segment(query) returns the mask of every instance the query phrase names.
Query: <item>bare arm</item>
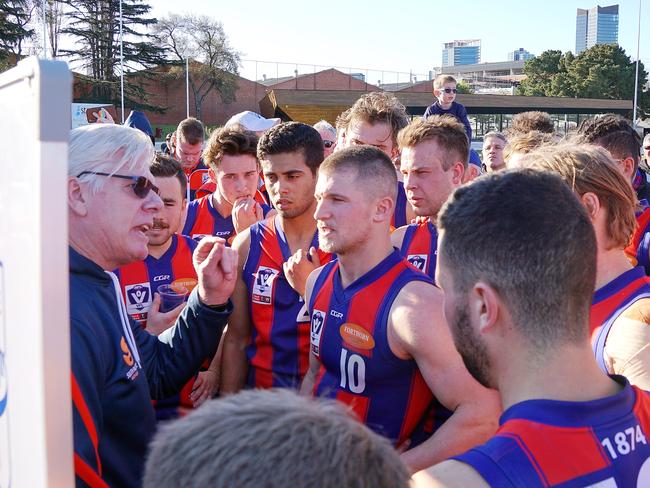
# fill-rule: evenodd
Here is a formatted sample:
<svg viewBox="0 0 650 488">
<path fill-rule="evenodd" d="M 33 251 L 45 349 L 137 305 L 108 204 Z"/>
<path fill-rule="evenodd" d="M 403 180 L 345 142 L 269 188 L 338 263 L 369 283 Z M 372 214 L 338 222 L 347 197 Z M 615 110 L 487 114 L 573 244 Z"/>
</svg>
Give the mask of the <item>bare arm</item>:
<svg viewBox="0 0 650 488">
<path fill-rule="evenodd" d="M 420 471 L 414 474 L 411 481 L 411 488 L 463 488 L 467 487 L 478 488 L 488 487 L 489 486 L 481 476 L 470 466 L 464 463 L 450 459 L 424 471 Z"/>
<path fill-rule="evenodd" d="M 402 459 L 412 472 L 431 466 L 487 440 L 497 429 L 501 405 L 497 392 L 483 387 L 471 377 L 454 345 L 451 335 L 443 316 L 442 307 L 442 292 L 431 285 L 423 282 L 411 282 L 401 290 L 391 309 L 388 334 L 390 347 L 398 357 L 415 359 L 424 378 L 435 397 L 453 414 L 429 439 L 422 444 L 402 454 Z"/>
<path fill-rule="evenodd" d="M 313 353 L 310 345 L 309 362 L 309 367 L 302 382 L 300 389 L 300 395 L 311 396 L 315 382 L 316 376 L 320 368 L 320 362 Z M 307 279 L 305 287 L 305 303 L 309 306 L 312 292 L 314 284 L 322 269 L 322 267 L 311 272 Z"/>
<path fill-rule="evenodd" d="M 408 226 L 403 226 L 394 230 L 391 234 L 391 245 L 399 250 L 401 250 L 402 245 L 406 231 Z"/>
<path fill-rule="evenodd" d="M 244 386 L 248 371 L 248 365 L 246 355 L 246 348 L 250 339 L 251 330 L 252 326 L 249 313 L 249 298 L 243 275 L 243 268 L 249 253 L 250 243 L 250 233 L 247 229 L 238 234 L 233 242 L 232 247 L 238 250 L 238 275 L 233 294 L 231 298 L 234 308 L 221 341 L 223 348 L 221 370 L 221 393 L 236 393 Z"/>
</svg>

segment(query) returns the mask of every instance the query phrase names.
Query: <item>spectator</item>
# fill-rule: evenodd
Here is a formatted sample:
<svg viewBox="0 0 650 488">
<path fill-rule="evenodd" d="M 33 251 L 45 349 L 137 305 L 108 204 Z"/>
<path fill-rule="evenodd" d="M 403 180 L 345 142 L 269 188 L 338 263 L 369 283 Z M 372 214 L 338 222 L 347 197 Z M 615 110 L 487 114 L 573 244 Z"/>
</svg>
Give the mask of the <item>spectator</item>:
<svg viewBox="0 0 650 488">
<path fill-rule="evenodd" d="M 335 150 L 336 146 L 337 136 L 337 132 L 335 128 L 325 120 L 321 120 L 312 126 L 319 132 L 323 140 L 324 148 L 324 154 L 325 158 L 329 156 Z"/>
<path fill-rule="evenodd" d="M 68 177 L 69 237 L 70 249 L 70 323 L 75 472 L 78 486 L 140 486 L 147 445 L 155 429 L 154 411 L 150 400 L 176 394 L 198 368 L 203 358 L 213 355 L 223 327 L 232 309 L 229 299 L 235 284 L 237 255 L 218 238 L 205 238 L 194 253 L 194 263 L 198 276 L 198 283 L 176 325 L 157 337 L 149 334 L 128 318 L 118 279 L 110 270 L 147 257 L 147 233 L 153 227 L 153 215 L 163 207 L 148 167 L 154 157 L 154 149 L 146 135 L 137 130 L 113 124 L 94 124 L 74 129 L 70 135 Z"/>
<path fill-rule="evenodd" d="M 455 78 L 449 75 L 440 75 L 433 81 L 433 94 L 437 100 L 425 110 L 423 117 L 425 119 L 432 115 L 451 115 L 457 118 L 464 126 L 469 141 L 472 141 L 472 131 L 465 107 L 461 104 L 455 101 L 457 90 L 457 83 Z"/>
<path fill-rule="evenodd" d="M 149 121 L 144 113 L 136 110 L 132 110 L 124 123 L 125 126 L 135 128 L 142 131 L 144 133 L 151 139 L 151 143 L 155 145 L 155 139 L 154 135 L 153 130 Z"/>
<path fill-rule="evenodd" d="M 185 418 L 162 427 L 152 444 L 144 479 L 144 488 L 206 487 L 219 488 L 285 488 L 290 486 L 296 488 L 408 488 L 409 476 L 397 453 L 386 440 L 375 434 L 358 422 L 338 403 L 330 401 L 317 401 L 302 397 L 288 390 L 250 390 L 209 402 L 203 407 Z"/>
</svg>

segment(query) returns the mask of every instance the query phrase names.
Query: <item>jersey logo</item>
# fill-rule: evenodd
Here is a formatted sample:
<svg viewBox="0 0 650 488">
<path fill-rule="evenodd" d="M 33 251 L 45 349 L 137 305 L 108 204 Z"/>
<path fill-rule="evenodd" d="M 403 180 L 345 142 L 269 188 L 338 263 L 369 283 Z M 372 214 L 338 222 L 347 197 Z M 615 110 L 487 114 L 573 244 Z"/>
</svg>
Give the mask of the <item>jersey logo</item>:
<svg viewBox="0 0 650 488">
<path fill-rule="evenodd" d="M 310 321 L 310 317 L 307 305 L 303 300 L 301 296 L 299 301 L 303 303 L 298 313 L 296 318 L 296 322 L 299 323 L 309 322 Z"/>
<path fill-rule="evenodd" d="M 124 362 L 129 368 L 126 374 L 127 379 L 131 380 L 135 380 L 138 375 L 138 365 L 136 364 L 131 351 L 128 346 L 124 337 L 122 337 L 120 341 L 120 346 L 122 353 L 122 358 Z"/>
<path fill-rule="evenodd" d="M 312 313 L 310 335 L 311 349 L 315 356 L 319 356 L 319 348 L 321 336 L 325 319 L 325 312 L 315 309 Z"/>
<path fill-rule="evenodd" d="M 153 282 L 164 281 L 168 280 L 170 279 L 170 275 L 158 275 L 153 278 Z"/>
<path fill-rule="evenodd" d="M 150 285 L 147 281 L 147 283 L 142 283 L 125 286 L 125 292 L 127 300 L 127 311 L 130 315 L 140 313 L 149 309 L 152 301 Z"/>
<path fill-rule="evenodd" d="M 255 274 L 252 293 L 252 301 L 256 303 L 270 305 L 272 300 L 272 295 L 274 282 L 279 273 L 279 271 L 275 269 L 263 266 L 260 266 Z"/>
<path fill-rule="evenodd" d="M 361 326 L 351 323 L 344 323 L 339 330 L 341 336 L 345 343 L 354 348 L 365 350 L 372 350 L 375 346 L 375 342 L 373 336 Z"/>
<path fill-rule="evenodd" d="M 428 255 L 424 254 L 413 254 L 407 256 L 408 262 L 423 272 L 425 271 L 428 259 Z"/>
<path fill-rule="evenodd" d="M 186 288 L 189 294 L 196 286 L 199 282 L 194 278 L 179 278 L 171 283 L 172 289 L 179 291 L 182 291 L 182 288 Z"/>
</svg>

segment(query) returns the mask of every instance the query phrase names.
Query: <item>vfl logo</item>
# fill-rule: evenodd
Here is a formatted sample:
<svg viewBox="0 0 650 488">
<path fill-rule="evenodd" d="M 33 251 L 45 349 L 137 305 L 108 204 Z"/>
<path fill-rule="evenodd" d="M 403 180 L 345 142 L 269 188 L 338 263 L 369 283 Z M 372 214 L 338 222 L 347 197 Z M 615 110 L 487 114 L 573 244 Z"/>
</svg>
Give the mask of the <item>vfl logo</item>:
<svg viewBox="0 0 650 488">
<path fill-rule="evenodd" d="M 133 314 L 141 313 L 149 310 L 152 300 L 151 291 L 149 283 L 141 283 L 139 284 L 129 285 L 125 286 L 125 292 L 127 300 L 127 311 L 130 315 Z"/>
<path fill-rule="evenodd" d="M 325 313 L 319 310 L 314 310 L 312 314 L 311 323 L 310 337 L 311 349 L 315 356 L 319 356 L 319 349 L 321 337 L 322 332 L 325 319 Z"/>
<path fill-rule="evenodd" d="M 408 255 L 407 258 L 408 262 L 420 270 L 420 271 L 425 272 L 428 259 L 428 256 L 425 254 L 416 254 L 412 255 Z"/>
<path fill-rule="evenodd" d="M 260 266 L 254 276 L 254 280 L 252 294 L 252 302 L 268 305 L 271 304 L 273 287 L 275 280 L 279 273 L 278 270 L 268 267 Z"/>
</svg>

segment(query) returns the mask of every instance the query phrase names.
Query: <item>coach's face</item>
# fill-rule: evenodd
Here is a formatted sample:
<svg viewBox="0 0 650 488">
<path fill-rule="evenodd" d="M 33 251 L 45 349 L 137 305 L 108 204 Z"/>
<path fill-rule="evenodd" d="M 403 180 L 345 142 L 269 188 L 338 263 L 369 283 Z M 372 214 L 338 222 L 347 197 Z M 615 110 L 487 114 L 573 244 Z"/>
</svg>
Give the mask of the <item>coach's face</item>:
<svg viewBox="0 0 650 488">
<path fill-rule="evenodd" d="M 84 234 L 81 239 L 93 249 L 88 252 L 98 264 L 109 270 L 143 259 L 148 255 L 148 240 L 147 231 L 152 228 L 154 215 L 163 208 L 162 200 L 154 191 L 150 191 L 142 198 L 138 197 L 134 191 L 134 182 L 127 179 L 103 176 L 95 177 L 105 179 L 99 191 L 93 194 L 88 183 L 81 183 L 75 191 L 71 182 L 71 192 L 77 192 L 70 199 L 70 210 L 76 214 L 75 218 L 81 221 Z M 139 171 L 122 172 L 118 173 L 127 176 L 143 176 L 153 182 L 153 177 L 148 169 L 143 168 Z M 79 240 L 79 236 L 71 236 L 71 240 Z"/>
</svg>

